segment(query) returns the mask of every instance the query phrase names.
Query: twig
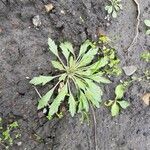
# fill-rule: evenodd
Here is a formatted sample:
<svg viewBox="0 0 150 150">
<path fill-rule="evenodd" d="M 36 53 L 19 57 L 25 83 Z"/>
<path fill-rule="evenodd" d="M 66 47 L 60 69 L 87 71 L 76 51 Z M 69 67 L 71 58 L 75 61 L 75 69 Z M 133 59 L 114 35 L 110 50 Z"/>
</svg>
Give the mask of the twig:
<svg viewBox="0 0 150 150">
<path fill-rule="evenodd" d="M 140 19 L 140 13 L 141 15 L 140 10 L 140 6 L 137 0 L 133 0 L 137 7 L 137 19 L 136 17 L 137 21 L 136 28 L 135 32 L 136 30 L 135 34 L 136 32 L 135 36 L 132 41 L 128 48 L 127 49 L 127 54 L 128 52 L 129 50 L 130 52 L 130 49 L 133 45 L 134 47 L 134 45 L 137 41 L 137 39 L 139 35 L 139 31 Z"/>
<path fill-rule="evenodd" d="M 39 92 L 35 86 L 33 86 L 35 90 L 39 97 L 40 98 L 42 98 L 41 94 Z"/>
<path fill-rule="evenodd" d="M 92 116 L 93 114 L 94 127 L 94 140 L 95 146 L 95 150 L 98 150 L 97 141 L 97 133 L 96 128 L 97 130 L 97 125 L 95 113 L 93 106 L 91 104 Z"/>
</svg>

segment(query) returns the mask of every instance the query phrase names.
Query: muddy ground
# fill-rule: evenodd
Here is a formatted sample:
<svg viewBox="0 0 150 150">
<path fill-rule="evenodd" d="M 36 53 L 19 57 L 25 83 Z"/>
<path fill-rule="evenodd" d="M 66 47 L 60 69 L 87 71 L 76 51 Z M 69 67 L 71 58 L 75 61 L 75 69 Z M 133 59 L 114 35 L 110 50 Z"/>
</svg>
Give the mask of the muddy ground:
<svg viewBox="0 0 150 150">
<path fill-rule="evenodd" d="M 150 49 L 150 38 L 145 35 L 145 27 L 142 21 L 150 16 L 150 0 L 138 0 L 140 5 L 141 12 L 139 29 L 140 31 L 138 41 L 135 46 L 130 49 L 128 57 L 125 51 L 131 42 L 135 34 L 136 19 L 137 11 L 135 3 L 131 0 L 123 0 L 123 11 L 120 12 L 117 19 L 113 19 L 109 22 L 104 19 L 106 15 L 104 8 L 107 1 L 103 0 L 30 0 L 3 0 L 4 4 L 0 1 L 0 84 L 0 114 L 6 123 L 17 120 L 20 125 L 21 138 L 15 141 L 13 146 L 9 149 L 28 150 L 95 150 L 93 123 L 89 125 L 79 123 L 79 115 L 72 119 L 68 113 L 61 120 L 57 119 L 49 121 L 45 118 L 39 118 L 36 107 L 38 96 L 26 78 L 36 76 L 42 74 L 47 74 L 55 72 L 51 68 L 50 60 L 53 58 L 48 51 L 47 38 L 50 37 L 57 41 L 68 40 L 78 47 L 82 41 L 88 38 L 93 40 L 97 39 L 99 31 L 107 34 L 112 39 L 113 45 L 117 50 L 122 66 L 130 65 L 134 65 L 138 67 L 135 75 L 141 76 L 143 71 L 149 66 L 141 60 L 139 56 L 142 51 L 146 49 Z M 150 90 L 148 87 L 148 81 L 143 81 L 139 82 L 134 82 L 127 91 L 125 98 L 130 101 L 131 105 L 127 110 L 122 111 L 118 117 L 112 118 L 108 109 L 104 107 L 96 109 L 97 129 L 96 127 L 97 135 L 98 150 L 150 150 L 150 110 L 148 106 L 145 106 L 141 99 L 142 95 Z M 104 99 L 110 99 L 114 97 L 113 91 L 115 86 L 119 81 L 119 79 L 126 79 L 125 74 L 120 78 L 116 78 L 110 86 L 105 86 L 104 91 Z M 35 15 L 39 15 L 42 23 L 39 28 L 34 27 L 32 23 L 32 19 Z M 55 8 L 49 13 L 45 12 L 44 5 L 50 2 L 53 4 Z M 41 93 L 45 93 L 46 89 L 38 88 Z M 5 148 L 1 146 L 0 149 L 2 150 Z M 21 143 L 17 145 L 18 141 Z"/>
</svg>

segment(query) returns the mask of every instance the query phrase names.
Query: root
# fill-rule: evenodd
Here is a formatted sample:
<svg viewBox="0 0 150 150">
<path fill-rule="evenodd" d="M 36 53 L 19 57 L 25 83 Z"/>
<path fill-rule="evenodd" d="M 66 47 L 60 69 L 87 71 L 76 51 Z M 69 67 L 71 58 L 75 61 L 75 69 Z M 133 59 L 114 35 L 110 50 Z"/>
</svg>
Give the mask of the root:
<svg viewBox="0 0 150 150">
<path fill-rule="evenodd" d="M 137 19 L 136 17 L 137 21 L 135 33 L 135 36 L 132 41 L 128 48 L 127 49 L 127 54 L 129 50 L 130 52 L 130 49 L 133 45 L 134 47 L 134 45 L 137 41 L 139 35 L 139 31 L 140 19 L 140 14 L 141 14 L 140 10 L 140 6 L 137 0 L 133 0 L 137 7 Z"/>
<path fill-rule="evenodd" d="M 95 150 L 98 150 L 97 141 L 97 133 L 96 128 L 97 130 L 97 125 L 95 113 L 93 106 L 91 104 L 92 115 L 93 115 L 94 129 L 94 138 Z"/>
</svg>

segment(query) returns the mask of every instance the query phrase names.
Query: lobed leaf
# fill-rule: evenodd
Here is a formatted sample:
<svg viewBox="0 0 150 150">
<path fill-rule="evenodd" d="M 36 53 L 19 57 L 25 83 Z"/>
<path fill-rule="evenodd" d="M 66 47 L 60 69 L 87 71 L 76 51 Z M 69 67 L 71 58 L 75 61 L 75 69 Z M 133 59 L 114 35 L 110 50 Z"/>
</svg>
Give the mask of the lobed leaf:
<svg viewBox="0 0 150 150">
<path fill-rule="evenodd" d="M 70 94 L 68 102 L 69 104 L 69 112 L 70 112 L 72 117 L 75 115 L 76 111 L 76 102 L 71 92 L 70 91 L 69 96 Z"/>
<path fill-rule="evenodd" d="M 97 71 L 101 68 L 107 65 L 108 63 L 108 58 L 106 57 L 102 58 L 101 59 L 90 66 L 89 67 L 90 71 L 91 69 L 93 73 Z"/>
<path fill-rule="evenodd" d="M 44 85 L 54 79 L 56 77 L 50 76 L 42 76 L 42 75 L 38 77 L 34 77 L 29 83 L 34 84 L 32 85 L 37 85 L 41 84 Z"/>
<path fill-rule="evenodd" d="M 50 38 L 48 38 L 48 41 L 49 49 L 52 53 L 58 57 L 58 50 L 57 46 L 54 41 Z"/>
<path fill-rule="evenodd" d="M 80 92 L 80 100 L 82 100 L 83 110 L 84 108 L 87 113 L 89 110 L 89 106 L 88 101 L 85 95 L 81 90 Z"/>
<path fill-rule="evenodd" d="M 84 54 L 87 50 L 87 48 L 91 45 L 93 44 L 89 41 L 91 40 L 87 40 L 81 45 L 79 53 L 78 58 Z"/>
<path fill-rule="evenodd" d="M 48 103 L 54 91 L 54 88 L 53 88 L 48 92 L 39 100 L 38 105 L 38 110 L 43 108 L 48 105 Z"/>
<path fill-rule="evenodd" d="M 95 81 L 96 82 L 100 83 L 104 83 L 108 84 L 112 82 L 108 79 L 99 75 L 100 74 L 95 74 L 89 77 L 89 78 Z"/>
<path fill-rule="evenodd" d="M 67 84 L 65 84 L 61 89 L 57 96 L 52 103 L 49 108 L 49 111 L 48 116 L 52 116 L 59 111 L 58 110 L 58 109 L 61 103 L 64 99 L 68 92 L 67 88 Z"/>
<path fill-rule="evenodd" d="M 74 52 L 72 44 L 69 42 L 64 42 L 64 47 L 74 55 Z"/>
<path fill-rule="evenodd" d="M 91 80 L 87 79 L 86 80 L 87 84 L 88 82 L 88 89 L 92 92 L 93 98 L 99 102 L 101 102 L 101 97 L 103 93 L 100 87 Z"/>
<path fill-rule="evenodd" d="M 84 55 L 80 61 L 78 67 L 86 66 L 87 65 L 93 61 L 91 60 L 93 60 L 95 55 L 97 54 L 98 50 L 97 46 L 96 48 L 92 48 L 85 54 Z"/>
<path fill-rule="evenodd" d="M 64 68 L 62 64 L 58 61 L 53 61 L 55 60 L 51 61 L 52 64 L 54 68 L 58 69 L 59 70 L 64 70 Z"/>
</svg>

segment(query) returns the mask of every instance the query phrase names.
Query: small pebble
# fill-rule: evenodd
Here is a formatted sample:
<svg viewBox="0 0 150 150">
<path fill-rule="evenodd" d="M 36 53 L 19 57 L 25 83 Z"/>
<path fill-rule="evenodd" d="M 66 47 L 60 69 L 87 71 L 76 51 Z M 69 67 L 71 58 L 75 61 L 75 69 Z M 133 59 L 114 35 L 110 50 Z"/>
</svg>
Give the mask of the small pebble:
<svg viewBox="0 0 150 150">
<path fill-rule="evenodd" d="M 17 145 L 20 146 L 22 145 L 22 142 L 18 142 Z"/>
<path fill-rule="evenodd" d="M 44 5 L 47 13 L 48 12 L 49 12 L 55 7 L 50 3 L 46 5 Z"/>
<path fill-rule="evenodd" d="M 38 27 L 41 26 L 41 22 L 40 17 L 41 16 L 37 15 L 32 18 L 32 23 L 33 21 L 34 26 Z"/>
<path fill-rule="evenodd" d="M 130 66 L 126 66 L 122 67 L 122 68 L 127 76 L 131 76 L 132 75 L 136 72 L 137 68 L 136 66 L 132 65 Z"/>
</svg>

